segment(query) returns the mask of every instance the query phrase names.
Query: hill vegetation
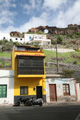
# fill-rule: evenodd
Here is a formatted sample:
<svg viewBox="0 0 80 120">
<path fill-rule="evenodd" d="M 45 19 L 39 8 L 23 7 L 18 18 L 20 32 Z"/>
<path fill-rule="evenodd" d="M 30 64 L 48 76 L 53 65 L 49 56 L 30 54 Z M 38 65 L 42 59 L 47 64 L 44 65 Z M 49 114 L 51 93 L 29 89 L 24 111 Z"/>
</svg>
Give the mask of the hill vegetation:
<svg viewBox="0 0 80 120">
<path fill-rule="evenodd" d="M 76 50 L 75 52 L 63 53 L 58 53 L 58 61 L 61 63 L 67 63 L 80 65 L 80 49 L 79 51 L 80 47 L 80 32 L 76 32 L 72 34 L 62 35 L 58 35 L 46 34 L 48 39 L 52 39 L 51 40 L 52 45 L 50 46 L 40 46 L 42 48 L 48 47 L 51 48 L 49 47 L 54 48 L 56 46 L 56 42 L 57 43 L 59 47 L 70 48 L 72 48 Z M 33 43 L 33 42 L 29 44 L 27 43 L 28 44 L 22 43 L 24 44 L 20 43 L 11 41 L 13 40 L 9 41 L 5 39 L 1 40 L 0 41 L 0 66 L 9 66 L 11 63 L 10 62 L 9 58 L 10 60 L 11 58 L 11 52 L 14 45 L 26 45 L 39 46 L 39 44 L 40 43 Z M 45 50 L 44 49 L 45 56 L 46 54 L 46 59 L 44 60 L 51 62 L 56 62 L 56 53 L 51 51 Z M 41 31 L 37 34 L 42 34 L 42 31 Z M 7 59 L 8 57 L 9 59 Z"/>
</svg>

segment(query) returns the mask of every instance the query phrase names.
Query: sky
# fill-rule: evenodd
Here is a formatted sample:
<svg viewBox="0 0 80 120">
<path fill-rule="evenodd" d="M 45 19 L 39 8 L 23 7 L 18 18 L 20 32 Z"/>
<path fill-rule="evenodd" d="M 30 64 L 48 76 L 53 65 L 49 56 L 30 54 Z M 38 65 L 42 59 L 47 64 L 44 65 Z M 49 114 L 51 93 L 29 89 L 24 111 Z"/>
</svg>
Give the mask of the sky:
<svg viewBox="0 0 80 120">
<path fill-rule="evenodd" d="M 3 33 L 9 33 L 13 31 L 17 31 L 23 33 L 21 32 L 26 32 L 33 27 L 44 26 L 48 25 L 49 26 L 56 26 L 62 28 L 67 27 L 68 24 L 76 24 L 80 25 L 80 0 L 0 0 L 0 32 Z"/>
</svg>

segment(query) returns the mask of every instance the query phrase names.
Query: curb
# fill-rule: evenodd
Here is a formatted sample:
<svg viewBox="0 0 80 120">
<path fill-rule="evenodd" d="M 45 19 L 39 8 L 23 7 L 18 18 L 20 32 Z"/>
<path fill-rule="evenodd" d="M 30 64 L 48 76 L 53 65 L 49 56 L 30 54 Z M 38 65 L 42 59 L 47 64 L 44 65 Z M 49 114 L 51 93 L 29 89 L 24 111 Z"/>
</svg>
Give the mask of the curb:
<svg viewBox="0 0 80 120">
<path fill-rule="evenodd" d="M 43 103 L 43 106 L 61 106 L 64 105 L 62 106 L 66 105 L 64 106 L 69 105 L 80 105 L 80 102 L 75 102 L 77 103 L 73 102 L 66 102 L 62 103 Z"/>
</svg>

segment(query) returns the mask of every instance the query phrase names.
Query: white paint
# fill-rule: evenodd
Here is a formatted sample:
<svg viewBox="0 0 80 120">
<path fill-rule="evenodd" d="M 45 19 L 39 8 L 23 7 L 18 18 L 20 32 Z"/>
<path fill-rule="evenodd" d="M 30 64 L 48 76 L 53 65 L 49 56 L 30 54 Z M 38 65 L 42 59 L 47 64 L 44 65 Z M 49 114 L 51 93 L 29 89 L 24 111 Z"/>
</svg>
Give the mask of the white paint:
<svg viewBox="0 0 80 120">
<path fill-rule="evenodd" d="M 30 42 L 28 43 L 33 42 L 39 42 L 39 45 L 50 45 L 51 43 L 51 39 L 47 39 L 46 35 L 38 34 L 26 34 L 24 35 L 25 43 Z"/>
<path fill-rule="evenodd" d="M 7 85 L 7 97 L 5 98 L 0 98 L 0 104 L 5 104 L 3 105 L 8 104 L 14 104 L 14 71 L 12 70 L 0 70 L 0 85 Z"/>
<path fill-rule="evenodd" d="M 79 102 L 80 100 L 80 83 L 76 83 L 77 93 L 77 98 Z"/>
<path fill-rule="evenodd" d="M 51 45 L 51 39 L 47 39 L 46 35 L 38 34 L 24 34 L 24 38 L 16 37 L 11 37 L 10 34 L 4 33 L 0 33 L 0 40 L 3 40 L 4 36 L 6 40 L 7 38 L 8 41 L 12 40 L 14 42 L 25 43 L 38 42 L 39 42 L 39 45 Z"/>
<path fill-rule="evenodd" d="M 25 43 L 24 38 L 14 37 L 10 37 L 10 39 L 14 42 L 24 43 L 24 41 Z"/>
<path fill-rule="evenodd" d="M 7 40 L 10 40 L 10 35 L 7 33 L 0 33 L 0 40 L 3 40 L 4 36 Z"/>
<path fill-rule="evenodd" d="M 57 99 L 59 97 L 63 97 L 64 96 L 63 93 L 63 84 L 69 84 L 70 88 L 70 96 L 76 96 L 75 91 L 75 82 L 73 78 L 47 78 L 46 81 L 46 98 L 47 102 L 50 102 L 50 97 L 49 84 L 56 84 L 56 89 Z"/>
</svg>

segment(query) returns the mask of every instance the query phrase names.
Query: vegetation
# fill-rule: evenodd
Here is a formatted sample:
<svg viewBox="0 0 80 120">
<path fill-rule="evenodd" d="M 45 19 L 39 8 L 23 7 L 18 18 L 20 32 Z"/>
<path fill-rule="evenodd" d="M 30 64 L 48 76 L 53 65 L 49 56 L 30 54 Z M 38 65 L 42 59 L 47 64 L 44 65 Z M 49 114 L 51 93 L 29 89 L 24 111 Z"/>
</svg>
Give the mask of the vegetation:
<svg viewBox="0 0 80 120">
<path fill-rule="evenodd" d="M 34 32 L 24 32 L 27 34 L 41 34 L 45 35 L 47 33 L 45 33 L 40 30 L 40 31 L 36 33 Z"/>
<path fill-rule="evenodd" d="M 57 44 L 62 44 L 63 42 L 63 38 L 60 34 L 57 38 Z"/>
<path fill-rule="evenodd" d="M 66 77 L 71 77 L 73 75 L 75 71 L 74 70 L 64 69 L 63 70 L 63 75 Z"/>
<path fill-rule="evenodd" d="M 64 63 L 75 64 L 80 65 L 80 51 L 74 51 L 74 52 L 60 53 L 58 53 L 58 60 L 60 63 Z M 46 59 L 44 60 L 51 62 L 56 62 L 56 53 L 52 51 L 44 50 L 45 56 L 46 54 Z M 76 62 L 75 63 L 75 61 L 76 61 Z"/>
</svg>

